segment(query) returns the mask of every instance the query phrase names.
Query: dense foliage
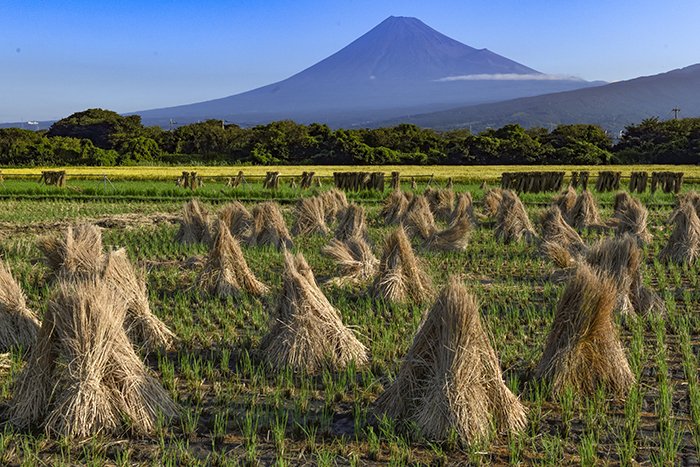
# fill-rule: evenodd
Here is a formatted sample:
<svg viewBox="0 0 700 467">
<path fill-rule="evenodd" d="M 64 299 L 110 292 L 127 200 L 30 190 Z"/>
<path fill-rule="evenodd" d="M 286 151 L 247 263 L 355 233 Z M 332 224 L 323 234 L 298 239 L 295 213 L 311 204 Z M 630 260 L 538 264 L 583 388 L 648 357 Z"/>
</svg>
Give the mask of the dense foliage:
<svg viewBox="0 0 700 467">
<path fill-rule="evenodd" d="M 181 126 L 170 131 L 157 127 L 144 127 L 139 116 L 122 116 L 114 112 L 100 109 L 88 109 L 58 121 L 47 131 L 38 132 L 14 128 L 0 129 L 0 165 L 126 165 L 155 163 L 176 164 L 188 163 L 213 164 L 249 163 L 260 164 L 477 164 L 481 165 L 516 164 L 700 163 L 700 119 L 661 121 L 655 118 L 627 127 L 615 146 L 609 135 L 598 126 L 585 124 L 560 125 L 550 131 L 543 128 L 526 129 L 514 123 L 474 134 L 465 129 L 441 132 L 404 123 L 390 128 L 334 130 L 323 124 L 302 125 L 291 121 L 280 121 L 248 128 L 213 120 Z"/>
</svg>

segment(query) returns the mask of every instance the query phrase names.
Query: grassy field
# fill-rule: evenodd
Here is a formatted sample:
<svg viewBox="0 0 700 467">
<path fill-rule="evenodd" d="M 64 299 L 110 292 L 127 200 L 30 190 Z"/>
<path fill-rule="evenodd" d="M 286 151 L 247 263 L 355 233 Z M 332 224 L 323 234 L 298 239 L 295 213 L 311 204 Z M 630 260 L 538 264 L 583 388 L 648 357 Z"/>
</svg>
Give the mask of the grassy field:
<svg viewBox="0 0 700 467">
<path fill-rule="evenodd" d="M 175 242 L 176 220 L 184 200 L 169 196 L 149 201 L 99 199 L 87 202 L 76 196 L 0 200 L 0 253 L 28 295 L 30 307 L 43 315 L 51 290 L 36 242 L 41 235 L 58 235 L 68 223 L 86 220 L 101 223 L 106 247 L 125 247 L 133 261 L 146 271 L 152 310 L 181 338 L 177 351 L 143 357 L 183 410 L 183 416 L 172 425 L 163 424 L 152 437 L 114 439 L 98 436 L 80 444 L 51 438 L 40 431 L 21 431 L 7 424 L 0 427 L 0 464 L 103 465 L 450 465 L 454 464 L 567 465 L 697 465 L 700 460 L 700 386 L 697 379 L 700 348 L 700 301 L 698 267 L 661 264 L 657 258 L 670 233 L 667 224 L 674 200 L 673 194 L 641 195 L 650 212 L 649 223 L 655 240 L 644 249 L 643 281 L 663 298 L 669 311 L 665 318 L 646 317 L 636 321 L 615 319 L 637 383 L 624 401 L 607 397 L 602 391 L 584 401 L 567 394 L 554 398 L 546 385 L 533 378 L 563 285 L 550 279 L 557 268 L 534 247 L 523 243 L 506 245 L 497 242 L 488 222 L 473 230 L 467 250 L 457 253 L 427 251 L 416 241 L 413 246 L 438 289 L 454 274 L 479 298 L 483 320 L 500 361 L 506 383 L 529 409 L 528 425 L 521 435 L 507 437 L 493 431 L 488 442 L 464 447 L 452 439 L 435 443 L 414 430 L 373 414 L 372 403 L 393 378 L 430 301 L 396 306 L 369 298 L 368 283 L 345 288 L 324 283 L 337 269 L 320 251 L 330 238 L 316 235 L 295 237 L 295 251 L 303 252 L 327 296 L 369 350 L 370 366 L 310 375 L 269 369 L 257 348 L 266 332 L 281 289 L 282 253 L 270 248 L 243 247 L 250 269 L 273 290 L 261 299 L 250 296 L 223 300 L 204 294 L 194 286 L 206 245 L 183 246 Z M 380 256 L 383 237 L 392 230 L 380 221 L 376 195 L 354 200 L 365 203 L 375 255 Z M 12 397 L 12 381 L 23 364 L 22 352 L 14 349 L 9 367 L 0 372 L 0 396 L 5 403 Z M 537 222 L 552 194 L 522 196 L 532 220 Z M 139 170 L 153 170 L 160 177 L 174 177 L 180 169 L 132 168 L 114 171 L 115 177 L 139 178 Z M 604 220 L 612 214 L 612 193 L 596 195 Z M 478 207 L 483 193 L 477 184 L 458 184 L 455 189 L 472 191 Z M 470 180 L 472 169 L 495 175 L 504 168 L 458 168 Z M 213 197 L 204 204 L 216 213 L 225 199 Z M 583 237 L 590 244 L 603 234 L 585 230 Z M 293 206 L 283 206 L 288 225 L 293 224 Z M 300 195 L 292 190 L 276 194 L 288 200 Z M 458 177 L 443 166 L 435 172 Z M 398 168 L 406 174 L 427 168 Z M 296 175 L 305 169 L 283 167 Z M 206 173 L 221 175 L 222 167 Z M 252 172 L 269 168 L 242 168 Z"/>
<path fill-rule="evenodd" d="M 357 166 L 226 166 L 210 167 L 200 166 L 178 167 L 163 166 L 153 167 L 146 166 L 128 167 L 96 167 L 22 168 L 1 168 L 3 174 L 12 177 L 40 177 L 42 170 L 65 170 L 69 178 L 87 177 L 101 179 L 105 174 L 112 180 L 124 179 L 137 180 L 174 180 L 181 175 L 182 171 L 195 171 L 203 177 L 232 177 L 242 170 L 247 177 L 264 177 L 267 171 L 277 171 L 283 176 L 299 176 L 305 171 L 314 171 L 317 175 L 331 178 L 334 172 L 357 171 L 375 172 L 379 171 L 388 174 L 394 171 L 399 171 L 403 177 L 429 177 L 433 175 L 441 180 L 451 177 L 457 180 L 481 180 L 494 181 L 499 179 L 502 172 L 533 171 L 589 171 L 593 174 L 605 170 L 620 171 L 623 176 L 628 176 L 633 171 L 683 171 L 688 178 L 700 179 L 700 166 L 692 165 L 682 166 L 658 165 L 581 166 L 568 165 L 564 166 L 551 165 L 541 166 L 469 166 L 465 165 L 453 166 Z"/>
</svg>

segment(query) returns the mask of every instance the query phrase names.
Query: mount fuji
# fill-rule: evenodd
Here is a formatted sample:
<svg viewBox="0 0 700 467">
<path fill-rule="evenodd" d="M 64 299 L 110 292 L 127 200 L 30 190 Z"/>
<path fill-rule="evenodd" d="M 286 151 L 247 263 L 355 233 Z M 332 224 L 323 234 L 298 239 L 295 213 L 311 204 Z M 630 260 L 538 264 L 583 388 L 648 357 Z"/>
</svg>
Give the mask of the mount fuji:
<svg viewBox="0 0 700 467">
<path fill-rule="evenodd" d="M 431 28 L 416 18 L 391 16 L 336 53 L 285 80 L 242 93 L 214 100 L 165 108 L 134 112 L 142 117 L 144 123 L 166 126 L 171 118 L 181 124 L 206 119 L 221 119 L 243 125 L 253 125 L 281 119 L 293 119 L 300 123 L 319 122 L 335 126 L 363 126 L 400 116 L 448 109 L 458 106 L 480 104 L 594 86 L 600 84 L 581 80 L 547 75 L 486 49 L 476 49 L 448 37 Z"/>
</svg>

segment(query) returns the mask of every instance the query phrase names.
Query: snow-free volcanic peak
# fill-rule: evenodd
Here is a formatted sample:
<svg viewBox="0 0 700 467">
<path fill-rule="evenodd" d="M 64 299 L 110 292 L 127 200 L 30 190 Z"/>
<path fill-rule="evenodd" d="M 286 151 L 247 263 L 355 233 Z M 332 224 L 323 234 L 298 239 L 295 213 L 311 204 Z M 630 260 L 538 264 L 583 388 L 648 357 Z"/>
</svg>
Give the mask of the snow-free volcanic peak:
<svg viewBox="0 0 700 467">
<path fill-rule="evenodd" d="M 445 109 L 462 105 L 482 103 L 580 88 L 590 84 L 580 80 L 539 79 L 545 75 L 533 69 L 485 49 L 474 48 L 444 35 L 415 18 L 391 16 L 345 47 L 325 59 L 282 81 L 232 96 L 199 103 L 139 112 L 145 123 L 166 125 L 171 118 L 181 124 L 204 119 L 223 119 L 241 124 L 254 124 L 283 119 L 292 119 L 302 122 L 322 122 L 337 126 L 366 125 L 372 122 L 405 115 Z M 444 78 L 479 75 L 478 79 L 448 80 Z"/>
</svg>

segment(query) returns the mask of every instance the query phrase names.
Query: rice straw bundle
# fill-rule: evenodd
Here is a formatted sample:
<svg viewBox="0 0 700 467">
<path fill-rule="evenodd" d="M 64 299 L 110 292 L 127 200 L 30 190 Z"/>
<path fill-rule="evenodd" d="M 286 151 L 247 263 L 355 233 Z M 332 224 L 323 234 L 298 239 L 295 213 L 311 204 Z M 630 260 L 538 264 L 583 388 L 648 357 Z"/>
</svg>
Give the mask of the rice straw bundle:
<svg viewBox="0 0 700 467">
<path fill-rule="evenodd" d="M 409 240 L 403 227 L 401 226 L 387 236 L 385 240 L 382 258 L 381 257 L 378 273 L 373 285 L 373 296 L 394 302 L 403 302 L 408 300 L 417 301 L 423 301 L 432 294 L 432 285 L 430 279 L 420 266 L 415 256 Z"/>
<path fill-rule="evenodd" d="M 610 278 L 614 280 L 617 292 L 617 308 L 620 313 L 633 316 L 637 313 L 646 314 L 652 312 L 662 313 L 664 309 L 663 302 L 655 293 L 645 288 L 642 283 L 641 278 L 642 253 L 635 238 L 626 234 L 620 237 L 605 239 L 594 245 L 586 254 L 585 259 L 587 263 L 599 271 L 608 274 Z"/>
<path fill-rule="evenodd" d="M 254 206 L 251 213 L 253 218 L 253 223 L 251 229 L 251 234 L 246 241 L 249 246 L 258 246 L 271 245 L 278 249 L 287 248 L 292 248 L 293 243 L 284 219 L 280 208 L 278 204 L 273 202 L 265 202 Z"/>
<path fill-rule="evenodd" d="M 309 235 L 314 234 L 327 235 L 330 231 L 326 224 L 324 206 L 324 200 L 317 196 L 315 197 L 301 198 L 296 204 L 294 216 L 294 224 L 292 229 L 293 235 Z"/>
<path fill-rule="evenodd" d="M 37 315 L 27 306 L 25 294 L 4 262 L 0 261 L 0 351 L 6 352 L 15 347 L 20 346 L 28 350 L 36 341 L 40 324 Z"/>
<path fill-rule="evenodd" d="M 426 241 L 426 247 L 432 249 L 444 251 L 461 251 L 467 249 L 469 238 L 469 234 L 471 230 L 471 223 L 467 215 L 459 218 L 444 230 L 436 232 Z"/>
<path fill-rule="evenodd" d="M 403 223 L 408 233 L 413 236 L 418 235 L 424 240 L 431 238 L 437 231 L 433 215 L 426 196 L 415 196 L 412 200 L 408 207 L 404 217 Z"/>
<path fill-rule="evenodd" d="M 679 195 L 677 199 L 677 207 L 679 207 L 685 203 L 689 203 L 693 206 L 697 213 L 700 217 L 700 194 L 696 191 L 690 191 L 682 195 Z"/>
<path fill-rule="evenodd" d="M 328 190 L 319 195 L 323 202 L 326 221 L 329 224 L 333 222 L 340 211 L 348 205 L 347 198 L 345 192 L 333 187 L 332 189 Z"/>
<path fill-rule="evenodd" d="M 524 238 L 528 243 L 534 241 L 537 235 L 522 202 L 516 194 L 509 190 L 502 191 L 502 199 L 499 206 L 496 223 L 495 232 L 495 237 L 505 243 L 517 242 Z"/>
<path fill-rule="evenodd" d="M 615 396 L 625 396 L 635 379 L 629 367 L 626 356 L 613 321 L 613 310 L 616 299 L 615 283 L 604 273 L 595 271 L 585 264 L 580 264 L 568 283 L 558 303 L 553 323 L 545 345 L 543 355 L 535 371 L 536 375 L 551 382 L 553 394 L 562 394 L 568 386 L 581 396 L 591 396 L 600 385 Z"/>
<path fill-rule="evenodd" d="M 380 216 L 383 218 L 386 225 L 398 224 L 402 221 L 410 202 L 408 193 L 398 190 L 393 190 L 384 201 Z"/>
<path fill-rule="evenodd" d="M 581 194 L 579 194 L 574 205 L 571 209 L 566 219 L 571 226 L 577 229 L 583 229 L 592 226 L 596 226 L 602 224 L 596 203 L 591 193 L 587 190 L 583 190 Z"/>
<path fill-rule="evenodd" d="M 335 238 L 339 240 L 346 240 L 353 237 L 361 237 L 366 239 L 369 237 L 366 220 L 365 211 L 363 207 L 356 204 L 352 203 L 339 212 L 338 218 L 338 223 L 335 230 Z"/>
<path fill-rule="evenodd" d="M 250 235 L 250 231 L 253 220 L 250 213 L 243 204 L 237 201 L 234 201 L 224 206 L 219 215 L 219 219 L 228 226 L 233 236 L 240 240 L 244 240 Z"/>
<path fill-rule="evenodd" d="M 674 229 L 666 245 L 661 251 L 660 255 L 661 259 L 681 264 L 685 263 L 692 264 L 700 257 L 700 219 L 697 214 L 695 207 L 689 202 L 684 202 L 674 211 L 669 222 L 674 224 Z"/>
<path fill-rule="evenodd" d="M 33 347 L 27 364 L 14 382 L 14 396 L 9 407 L 9 420 L 15 425 L 22 428 L 38 425 L 51 435 L 73 439 L 86 439 L 98 434 L 119 435 L 127 430 L 123 420 L 129 420 L 128 429 L 144 434 L 153 433 L 160 413 L 168 419 L 177 415 L 179 409 L 158 381 L 150 375 L 131 345 L 123 328 L 126 306 L 113 288 L 100 281 L 81 280 L 76 282 L 62 281 L 51 300 L 39 334 L 37 344 Z"/>
<path fill-rule="evenodd" d="M 128 336 L 132 343 L 149 351 L 171 349 L 176 338 L 175 334 L 156 316 L 151 312 L 145 280 L 137 274 L 128 257 L 125 249 L 119 249 L 109 253 L 106 257 L 104 269 L 102 276 L 106 284 L 110 287 L 119 295 L 126 305 L 126 313 L 123 321 Z"/>
<path fill-rule="evenodd" d="M 103 263 L 103 251 L 101 231 L 98 227 L 88 224 L 81 224 L 74 227 L 68 226 L 65 236 L 40 238 L 37 245 L 44 255 L 48 266 L 57 277 L 71 278 L 80 277 L 91 277 L 100 273 Z"/>
<path fill-rule="evenodd" d="M 566 218 L 571 210 L 575 204 L 577 199 L 577 194 L 574 188 L 570 184 L 565 191 L 556 196 L 554 200 L 554 204 L 560 209 L 562 215 Z"/>
<path fill-rule="evenodd" d="M 176 235 L 176 241 L 185 245 L 200 243 L 210 244 L 211 240 L 210 231 L 210 220 L 208 211 L 201 205 L 197 199 L 193 199 L 183 207 L 183 216 L 180 222 L 180 227 Z"/>
<path fill-rule="evenodd" d="M 365 238 L 361 236 L 355 236 L 344 240 L 332 239 L 328 245 L 323 248 L 322 252 L 331 258 L 337 264 L 338 276 L 334 281 L 339 284 L 360 282 L 372 278 L 376 273 L 379 262 Z"/>
<path fill-rule="evenodd" d="M 487 217 L 493 217 L 497 215 L 502 198 L 503 190 L 499 188 L 488 189 L 484 194 L 483 203 L 484 212 Z"/>
<path fill-rule="evenodd" d="M 547 209 L 542 218 L 541 225 L 542 238 L 543 242 L 548 243 L 556 244 L 568 250 L 573 254 L 581 253 L 585 248 L 585 245 L 579 234 L 568 224 L 566 223 L 558 206 L 554 204 Z"/>
<path fill-rule="evenodd" d="M 651 242 L 653 238 L 647 228 L 648 211 L 639 200 L 630 197 L 621 207 L 619 211 L 616 210 L 617 221 L 615 234 L 618 236 L 629 234 L 635 237 L 640 245 Z"/>
<path fill-rule="evenodd" d="M 471 223 L 475 224 L 475 220 L 472 196 L 470 192 L 462 192 L 457 195 L 455 205 L 450 217 L 450 224 L 457 223 L 461 218 L 466 217 L 469 221 Z"/>
<path fill-rule="evenodd" d="M 312 272 L 302 255 L 293 256 L 290 252 L 285 251 L 285 266 L 282 291 L 269 333 L 261 341 L 261 352 L 272 366 L 278 369 L 288 367 L 314 374 L 326 366 L 335 369 L 344 368 L 352 361 L 359 367 L 367 363 L 366 348 L 343 323 L 340 313 L 331 305 L 316 283 Z"/>
<path fill-rule="evenodd" d="M 223 222 L 219 222 L 217 227 L 213 245 L 209 253 L 206 264 L 197 281 L 201 289 L 222 298 L 238 295 L 242 291 L 259 296 L 267 292 L 268 288 L 258 280 L 248 266 L 239 243 Z"/>
<path fill-rule="evenodd" d="M 476 300 L 454 276 L 441 292 L 436 302 L 424 318 L 402 363 L 395 380 L 376 401 L 377 410 L 394 419 L 415 423 L 424 437 L 433 440 L 445 440 L 454 429 L 462 442 L 468 444 L 479 442 L 487 437 L 494 423 L 499 430 L 510 433 L 521 431 L 526 424 L 527 410 L 504 384 L 499 362 L 481 322 Z"/>
<path fill-rule="evenodd" d="M 444 221 L 448 221 L 451 217 L 455 202 L 455 192 L 451 189 L 435 189 L 427 188 L 424 194 L 428 201 L 431 210 L 435 218 Z"/>
</svg>

